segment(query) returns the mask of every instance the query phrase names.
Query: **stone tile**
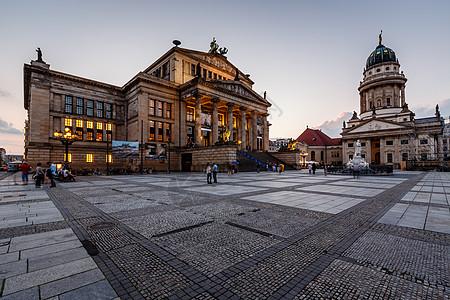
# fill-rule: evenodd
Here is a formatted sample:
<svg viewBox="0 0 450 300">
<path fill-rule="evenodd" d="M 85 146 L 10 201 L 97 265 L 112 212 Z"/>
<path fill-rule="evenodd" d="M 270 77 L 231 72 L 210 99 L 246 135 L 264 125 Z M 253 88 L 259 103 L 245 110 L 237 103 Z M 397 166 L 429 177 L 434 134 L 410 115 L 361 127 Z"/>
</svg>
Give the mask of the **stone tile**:
<svg viewBox="0 0 450 300">
<path fill-rule="evenodd" d="M 0 265 L 3 264 L 19 260 L 19 252 L 12 252 L 10 253 L 1 254 L 0 256 Z M 7 247 L 9 246 L 4 246 Z"/>
<path fill-rule="evenodd" d="M 33 235 L 29 235 L 30 239 L 26 240 L 27 239 L 22 239 L 12 238 L 10 245 L 10 252 L 21 250 L 23 250 L 56 244 L 73 240 L 77 240 L 76 236 L 70 228 L 56 231 L 51 231 L 41 235 L 33 237 Z"/>
<path fill-rule="evenodd" d="M 25 260 L 21 260 L 19 261 L 14 261 L 9 263 L 1 264 L 0 267 L 0 279 L 2 279 L 10 277 L 17 275 L 26 273 L 27 269 L 27 261 Z"/>
<path fill-rule="evenodd" d="M 40 285 L 40 294 L 42 299 L 44 299 L 59 295 L 79 288 L 96 282 L 105 279 L 103 273 L 98 269 L 95 269 L 88 271 L 58 280 L 46 284 Z"/>
<path fill-rule="evenodd" d="M 27 289 L 31 287 L 43 284 L 89 270 L 97 268 L 97 266 L 90 257 L 84 259 L 75 261 L 40 270 L 16 276 L 7 278 L 5 281 L 3 294 L 6 295 L 11 294 L 15 292 Z"/>
<path fill-rule="evenodd" d="M 29 258 L 29 272 L 35 271 L 41 269 L 48 268 L 57 265 L 77 260 L 89 257 L 88 253 L 86 251 L 83 247 L 78 247 L 80 248 L 76 248 L 58 252 L 36 257 Z"/>
<path fill-rule="evenodd" d="M 78 239 L 77 240 L 73 240 L 56 244 L 35 248 L 24 250 L 21 253 L 21 259 L 36 257 L 66 250 L 81 247 L 82 245 Z"/>
<path fill-rule="evenodd" d="M 20 291 L 16 293 L 11 294 L 1 297 L 2 300 L 40 300 L 39 295 L 39 291 L 37 286 L 24 290 Z"/>
<path fill-rule="evenodd" d="M 117 297 L 117 295 L 110 285 L 106 280 L 104 280 L 99 282 L 85 286 L 59 296 L 59 300 L 72 300 L 87 299 L 106 300 L 113 299 Z"/>
</svg>

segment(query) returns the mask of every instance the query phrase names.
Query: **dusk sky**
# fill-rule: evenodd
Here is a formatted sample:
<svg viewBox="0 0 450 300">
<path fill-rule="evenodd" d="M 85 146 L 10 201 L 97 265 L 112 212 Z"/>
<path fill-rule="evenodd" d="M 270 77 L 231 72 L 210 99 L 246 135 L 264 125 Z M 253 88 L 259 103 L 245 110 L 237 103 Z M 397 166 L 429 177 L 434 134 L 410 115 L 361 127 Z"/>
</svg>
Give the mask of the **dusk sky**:
<svg viewBox="0 0 450 300">
<path fill-rule="evenodd" d="M 43 52 L 43 59 L 55 70 L 120 86 L 147 67 L 174 45 L 171 40 L 180 39 L 183 48 L 207 51 L 214 36 L 219 45 L 229 49 L 227 58 L 244 73 L 251 74 L 255 91 L 261 94 L 266 91 L 272 106 L 269 122 L 273 124 L 270 128 L 270 137 L 298 137 L 306 127 L 320 127 L 333 137 L 338 137 L 343 119 L 348 120 L 352 111 L 359 111 L 359 96 L 357 90 L 367 58 L 378 44 L 378 35 L 383 29 L 383 44 L 395 51 L 408 82 L 406 86 L 406 101 L 418 117 L 433 116 L 436 104 L 440 105 L 442 115 L 448 118 L 450 114 L 450 1 L 215 1 L 0 1 L 0 147 L 5 148 L 9 154 L 21 154 L 23 150 L 23 125 L 26 115 L 23 105 L 23 64 L 36 59 L 35 48 L 40 47 Z"/>
</svg>

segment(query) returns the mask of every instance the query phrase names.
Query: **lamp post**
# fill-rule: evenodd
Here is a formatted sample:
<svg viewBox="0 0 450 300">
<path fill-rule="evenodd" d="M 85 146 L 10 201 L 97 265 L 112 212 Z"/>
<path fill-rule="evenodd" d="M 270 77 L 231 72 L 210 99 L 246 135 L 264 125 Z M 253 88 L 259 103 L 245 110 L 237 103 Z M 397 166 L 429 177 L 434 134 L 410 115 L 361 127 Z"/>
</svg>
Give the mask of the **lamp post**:
<svg viewBox="0 0 450 300">
<path fill-rule="evenodd" d="M 306 158 L 308 155 L 308 153 L 306 152 L 301 152 L 300 155 L 302 156 L 303 160 L 303 164 L 306 168 Z"/>
<path fill-rule="evenodd" d="M 69 128 L 65 128 L 65 132 L 57 131 L 54 132 L 54 137 L 60 141 L 65 147 L 65 157 L 64 162 L 69 162 L 69 156 L 68 158 L 69 152 L 68 153 L 69 146 L 79 137 L 76 135 L 72 135 Z"/>
</svg>

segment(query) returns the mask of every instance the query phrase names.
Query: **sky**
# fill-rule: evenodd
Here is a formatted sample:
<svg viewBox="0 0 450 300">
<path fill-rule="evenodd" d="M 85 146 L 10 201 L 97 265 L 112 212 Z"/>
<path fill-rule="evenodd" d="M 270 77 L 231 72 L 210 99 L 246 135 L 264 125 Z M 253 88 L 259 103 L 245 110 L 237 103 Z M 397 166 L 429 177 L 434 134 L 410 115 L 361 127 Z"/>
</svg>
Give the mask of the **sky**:
<svg viewBox="0 0 450 300">
<path fill-rule="evenodd" d="M 23 64 L 36 59 L 36 48 L 40 46 L 45 61 L 55 70 L 120 86 L 144 69 L 172 47 L 174 38 L 180 40 L 183 48 L 207 51 L 214 36 L 219 45 L 230 49 L 226 57 L 245 74 L 251 74 L 255 91 L 261 94 L 265 91 L 272 104 L 270 121 L 270 137 L 297 138 L 307 127 L 320 128 L 332 137 L 339 137 L 342 121 L 350 119 L 352 110 L 359 112 L 359 96 L 357 91 L 367 57 L 378 45 L 378 35 L 383 29 L 383 44 L 395 51 L 408 82 L 406 86 L 406 101 L 417 117 L 434 116 L 435 105 L 439 103 L 442 115 L 448 118 L 450 114 L 450 39 L 448 33 L 450 26 L 450 1 L 281 1 L 251 0 L 205 1 L 134 1 L 82 1 L 20 1 L 0 0 L 0 145 L 10 154 L 21 154 L 23 150 L 23 126 L 26 115 L 23 105 Z"/>
</svg>

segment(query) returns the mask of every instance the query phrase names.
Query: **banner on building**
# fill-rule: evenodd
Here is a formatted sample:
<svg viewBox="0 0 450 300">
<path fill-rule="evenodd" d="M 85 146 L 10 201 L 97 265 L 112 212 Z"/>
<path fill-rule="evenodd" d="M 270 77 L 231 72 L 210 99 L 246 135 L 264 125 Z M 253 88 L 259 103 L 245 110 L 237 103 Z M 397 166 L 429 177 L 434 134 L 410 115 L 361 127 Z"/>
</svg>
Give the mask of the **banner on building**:
<svg viewBox="0 0 450 300">
<path fill-rule="evenodd" d="M 140 158 L 139 153 L 139 143 L 137 142 L 121 141 L 114 141 L 113 139 L 112 144 L 112 149 L 113 159 L 138 159 Z"/>
</svg>

